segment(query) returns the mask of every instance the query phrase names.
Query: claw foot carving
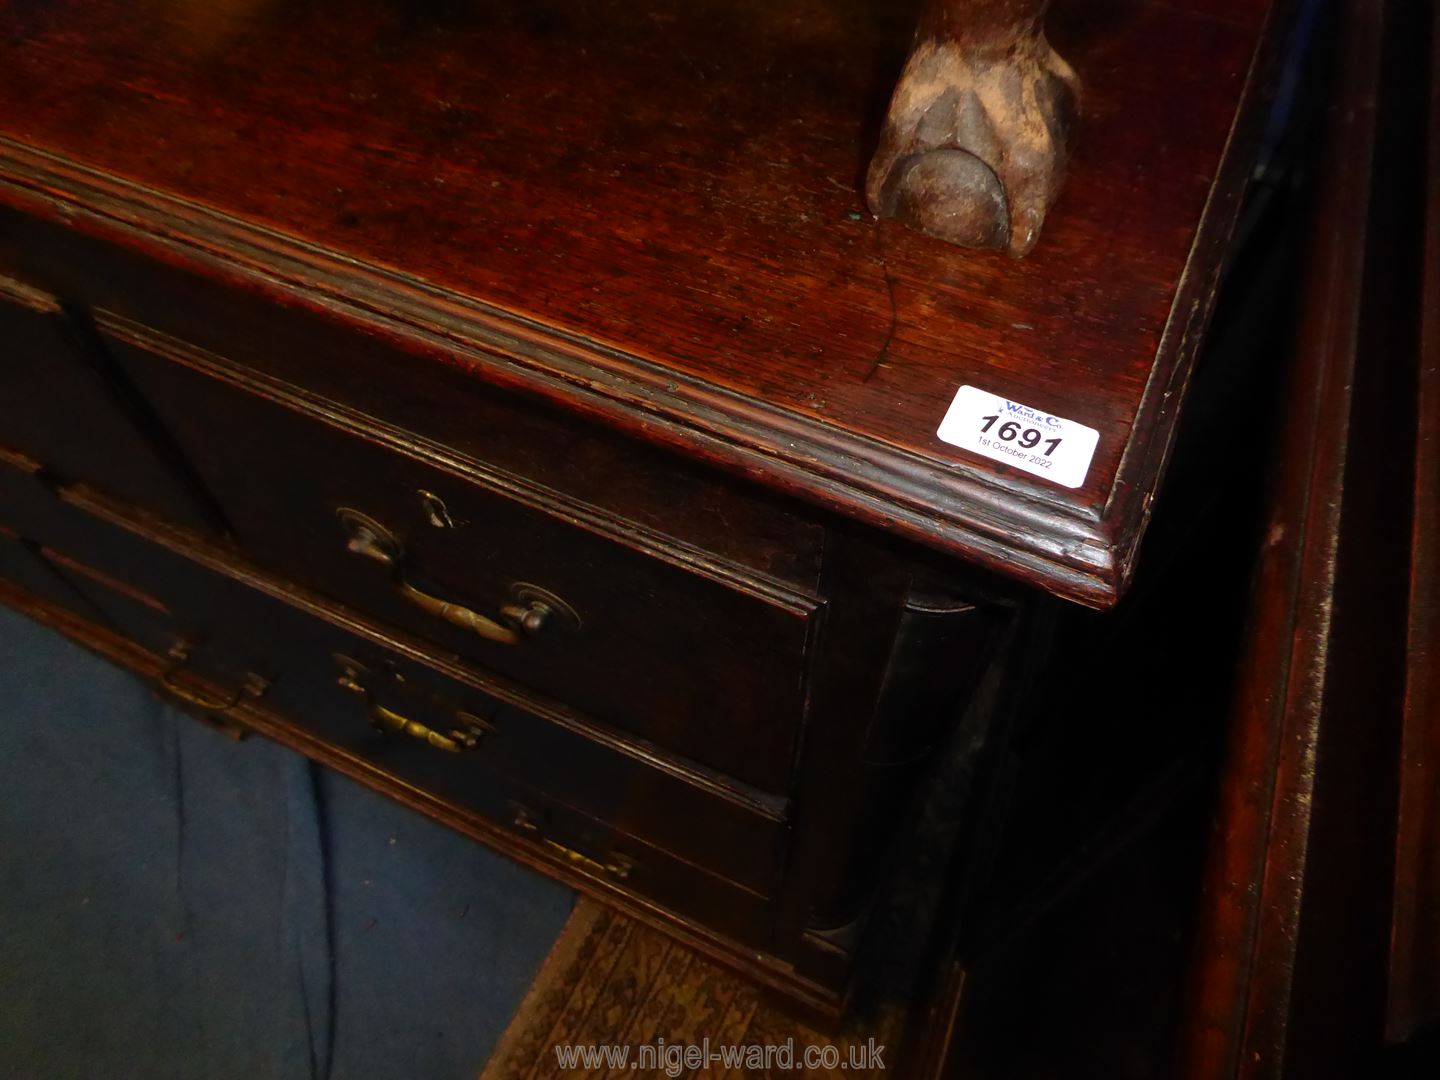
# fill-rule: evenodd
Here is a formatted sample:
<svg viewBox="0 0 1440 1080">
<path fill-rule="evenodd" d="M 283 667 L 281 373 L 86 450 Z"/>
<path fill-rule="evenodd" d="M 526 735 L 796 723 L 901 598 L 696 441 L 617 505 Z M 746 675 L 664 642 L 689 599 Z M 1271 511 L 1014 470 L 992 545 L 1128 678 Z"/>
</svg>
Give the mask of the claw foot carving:
<svg viewBox="0 0 1440 1080">
<path fill-rule="evenodd" d="M 962 37 L 922 39 L 911 56 L 893 98 L 877 153 L 870 168 L 866 195 L 872 211 L 942 239 L 968 247 L 1000 249 L 1020 257 L 1031 251 L 1063 179 L 1078 108 L 1080 85 L 1074 71 L 1048 44 L 1036 20 L 1027 31 L 1003 41 L 979 45 Z"/>
</svg>

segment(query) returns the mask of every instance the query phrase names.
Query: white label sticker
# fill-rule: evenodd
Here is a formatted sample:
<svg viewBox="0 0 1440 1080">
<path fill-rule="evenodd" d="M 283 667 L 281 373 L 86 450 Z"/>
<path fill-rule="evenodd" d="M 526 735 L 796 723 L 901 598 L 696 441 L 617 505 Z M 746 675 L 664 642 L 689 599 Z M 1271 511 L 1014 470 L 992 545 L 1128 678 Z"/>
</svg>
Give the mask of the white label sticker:
<svg viewBox="0 0 1440 1080">
<path fill-rule="evenodd" d="M 970 386 L 961 386 L 936 434 L 945 442 L 1042 477 L 1068 488 L 1082 486 L 1100 437 L 1097 430 Z"/>
</svg>

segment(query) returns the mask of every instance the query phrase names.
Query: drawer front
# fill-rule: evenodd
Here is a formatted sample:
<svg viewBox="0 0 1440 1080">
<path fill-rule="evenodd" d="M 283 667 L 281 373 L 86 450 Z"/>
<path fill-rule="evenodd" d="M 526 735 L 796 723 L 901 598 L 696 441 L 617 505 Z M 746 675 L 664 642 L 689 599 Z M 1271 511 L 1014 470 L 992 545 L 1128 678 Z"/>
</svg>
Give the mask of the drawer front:
<svg viewBox="0 0 1440 1080">
<path fill-rule="evenodd" d="M 650 842 L 763 897 L 773 894 L 780 873 L 788 829 L 775 811 L 765 815 L 716 791 L 706 792 L 669 773 L 498 699 L 471 686 L 464 685 L 371 642 L 353 637 L 339 642 L 318 669 L 328 677 L 310 681 L 309 691 L 326 697 L 312 707 L 340 718 L 352 733 L 368 728 L 423 741 L 443 740 L 442 764 L 450 768 L 449 757 L 483 755 L 485 765 L 627 834 Z M 295 715 L 305 715 L 306 702 L 296 701 L 293 708 L 282 700 L 299 685 L 293 680 L 276 688 L 278 708 Z"/>
<path fill-rule="evenodd" d="M 245 695 L 263 686 L 265 703 L 326 741 L 353 750 L 378 767 L 459 805 L 493 816 L 485 791 L 499 779 L 535 794 L 535 799 L 663 849 L 743 890 L 757 901 L 772 892 L 781 868 L 787 834 L 781 808 L 750 803 L 719 787 L 707 787 L 622 745 L 590 737 L 570 717 L 537 715 L 502 695 L 433 668 L 399 644 L 307 611 L 71 506 L 59 506 L 61 536 L 43 539 L 37 550 L 82 590 L 106 621 L 152 652 L 172 658 L 171 691 L 193 698 L 196 675 Z"/>
<path fill-rule="evenodd" d="M 99 322 L 145 326 L 223 357 L 239 366 L 281 379 L 514 475 L 710 552 L 804 591 L 815 589 L 827 529 L 819 516 L 761 488 L 626 436 L 513 387 L 508 379 L 437 336 L 396 341 L 389 332 L 357 322 L 354 309 L 342 315 L 285 293 L 256 292 L 0 206 L 0 272 L 85 302 Z"/>
<path fill-rule="evenodd" d="M 92 600 L 82 580 L 65 566 L 66 559 L 45 548 L 40 538 L 63 539 L 71 549 L 82 549 L 94 543 L 94 525 L 84 515 L 60 502 L 42 480 L 38 463 L 0 450 L 0 552 L 0 577 L 53 605 L 90 620 L 111 624 L 106 611 Z M 151 646 L 159 639 L 151 638 L 145 644 Z"/>
<path fill-rule="evenodd" d="M 0 580 L 18 587 L 30 595 L 55 605 L 93 618 L 95 614 L 84 602 L 80 593 L 70 587 L 62 575 L 27 541 L 16 531 L 0 520 Z"/>
<path fill-rule="evenodd" d="M 662 748 L 766 791 L 785 792 L 803 713 L 808 649 L 816 618 L 815 602 L 712 566 L 693 553 L 667 549 L 654 537 L 595 520 L 582 511 L 476 467 L 443 460 L 388 433 L 364 430 L 334 412 L 276 387 L 247 384 L 207 358 L 154 342 L 115 341 L 113 351 L 180 439 L 229 521 L 241 546 L 257 561 L 312 588 Z"/>
<path fill-rule="evenodd" d="M 143 405 L 103 351 L 87 343 L 85 334 L 70 322 L 55 299 L 14 281 L 0 277 L 0 444 L 41 461 L 67 478 L 85 481 L 180 523 L 208 529 L 214 519 L 207 515 L 204 501 L 185 474 L 178 451 L 166 452 L 164 431 L 151 424 Z"/>
</svg>

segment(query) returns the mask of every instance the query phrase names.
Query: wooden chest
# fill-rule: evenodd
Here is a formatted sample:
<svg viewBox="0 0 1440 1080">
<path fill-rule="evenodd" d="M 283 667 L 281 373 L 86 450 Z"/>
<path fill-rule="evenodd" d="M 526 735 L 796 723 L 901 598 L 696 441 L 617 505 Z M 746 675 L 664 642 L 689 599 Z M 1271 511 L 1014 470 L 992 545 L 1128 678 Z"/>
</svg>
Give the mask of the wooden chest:
<svg viewBox="0 0 1440 1080">
<path fill-rule="evenodd" d="M 876 900 L 898 875 L 930 784 L 961 794 L 1006 758 L 1005 701 L 1023 677 L 1052 596 L 1101 607 L 1116 603 L 1132 572 L 1253 155 L 1266 85 L 1269 3 L 1119 3 L 1060 5 L 1054 31 L 1088 85 L 1080 151 L 1040 246 L 1026 261 L 964 251 L 868 217 L 856 173 L 912 23 L 877 0 L 716 3 L 265 5 L 19 4 L 0 13 L 0 552 L 4 597 L 141 673 L 188 706 L 282 740 L 552 874 L 645 916 L 798 1001 L 832 1013 L 847 999 Z M 1077 487 L 979 455 L 936 434 L 959 389 L 965 387 L 1097 434 Z"/>
</svg>

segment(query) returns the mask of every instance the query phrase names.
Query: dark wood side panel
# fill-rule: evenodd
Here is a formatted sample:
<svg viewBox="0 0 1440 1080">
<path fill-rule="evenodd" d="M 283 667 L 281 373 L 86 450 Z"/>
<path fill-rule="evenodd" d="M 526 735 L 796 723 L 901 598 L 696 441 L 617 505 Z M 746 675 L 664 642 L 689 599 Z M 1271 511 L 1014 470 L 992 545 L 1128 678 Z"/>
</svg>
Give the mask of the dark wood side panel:
<svg viewBox="0 0 1440 1080">
<path fill-rule="evenodd" d="M 1191 1078 L 1349 1078 L 1372 1074 L 1382 1035 L 1401 703 L 1413 360 L 1418 247 L 1413 226 L 1414 6 L 1375 0 L 1348 0 L 1335 8 L 1325 38 L 1339 54 L 1303 306 L 1245 640 L 1196 937 L 1189 1007 L 1176 1072 Z"/>
<path fill-rule="evenodd" d="M 1432 5 L 1428 173 L 1426 194 L 1423 317 L 1417 391 L 1418 423 L 1416 447 L 1404 740 L 1401 761 L 1401 789 L 1387 1029 L 1388 1038 L 1399 1042 L 1415 1034 L 1422 1026 L 1440 1021 L 1440 18 Z"/>
</svg>

